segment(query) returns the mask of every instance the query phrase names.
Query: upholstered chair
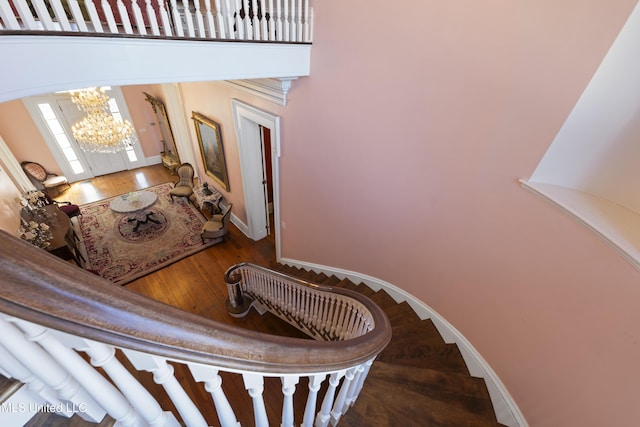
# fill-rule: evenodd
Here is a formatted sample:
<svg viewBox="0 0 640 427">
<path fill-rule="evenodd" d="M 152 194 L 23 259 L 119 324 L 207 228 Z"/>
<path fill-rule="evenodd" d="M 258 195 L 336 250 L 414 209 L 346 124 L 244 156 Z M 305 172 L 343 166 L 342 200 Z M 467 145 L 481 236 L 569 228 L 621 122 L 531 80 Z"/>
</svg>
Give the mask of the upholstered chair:
<svg viewBox="0 0 640 427">
<path fill-rule="evenodd" d="M 179 180 L 175 183 L 174 188 L 170 190 L 170 196 L 173 201 L 173 197 L 187 197 L 187 198 L 193 194 L 194 180 L 194 170 L 191 164 L 187 163 L 182 163 L 176 170 Z"/>
<path fill-rule="evenodd" d="M 220 214 L 213 215 L 203 226 L 201 236 L 203 241 L 214 239 L 216 244 L 224 240 L 224 236 L 228 233 L 228 227 L 232 206 L 230 202 L 222 211 Z"/>
<path fill-rule="evenodd" d="M 41 165 L 39 163 L 27 161 L 22 161 L 21 165 L 28 177 L 38 186 L 43 189 L 48 193 L 58 194 L 60 190 L 60 187 L 65 186 L 68 188 L 70 186 L 68 180 L 65 176 L 57 175 L 48 171 Z"/>
</svg>

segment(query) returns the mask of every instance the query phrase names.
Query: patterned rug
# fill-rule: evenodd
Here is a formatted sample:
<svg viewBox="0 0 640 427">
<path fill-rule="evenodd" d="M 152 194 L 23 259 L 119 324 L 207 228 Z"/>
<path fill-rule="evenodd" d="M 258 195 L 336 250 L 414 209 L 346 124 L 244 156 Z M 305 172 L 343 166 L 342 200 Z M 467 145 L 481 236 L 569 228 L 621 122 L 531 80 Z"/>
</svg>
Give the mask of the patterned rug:
<svg viewBox="0 0 640 427">
<path fill-rule="evenodd" d="M 80 220 L 81 233 L 87 257 L 87 261 L 84 267 L 115 283 L 122 285 L 211 246 L 211 243 L 203 243 L 199 233 L 206 219 L 198 209 L 182 198 L 175 198 L 172 203 L 169 192 L 174 185 L 167 183 L 145 189 L 157 193 L 157 200 L 146 212 L 148 221 L 139 225 L 137 231 L 133 231 L 138 222 L 130 220 L 130 215 L 115 213 L 109 207 L 112 198 L 80 206 L 82 213 Z"/>
</svg>

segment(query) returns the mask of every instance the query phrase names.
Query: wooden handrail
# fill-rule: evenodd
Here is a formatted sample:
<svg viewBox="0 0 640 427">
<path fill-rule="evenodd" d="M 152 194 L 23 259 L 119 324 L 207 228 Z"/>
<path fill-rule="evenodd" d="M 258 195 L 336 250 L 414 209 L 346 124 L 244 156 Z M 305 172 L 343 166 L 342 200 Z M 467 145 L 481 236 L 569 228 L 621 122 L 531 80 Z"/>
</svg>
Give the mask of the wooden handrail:
<svg viewBox="0 0 640 427">
<path fill-rule="evenodd" d="M 11 235 L 5 231 L 0 231 L 0 270 L 2 286 L 0 292 L 0 312 L 54 329 L 120 347 L 128 348 L 172 359 L 215 365 L 222 368 L 263 373 L 295 374 L 346 369 L 374 358 L 391 340 L 391 328 L 388 319 L 380 309 L 363 296 L 358 299 L 372 311 L 376 328 L 365 335 L 342 341 L 319 341 L 277 336 L 251 331 L 211 320 L 153 300 L 110 282 L 51 255 L 40 249 Z"/>
</svg>

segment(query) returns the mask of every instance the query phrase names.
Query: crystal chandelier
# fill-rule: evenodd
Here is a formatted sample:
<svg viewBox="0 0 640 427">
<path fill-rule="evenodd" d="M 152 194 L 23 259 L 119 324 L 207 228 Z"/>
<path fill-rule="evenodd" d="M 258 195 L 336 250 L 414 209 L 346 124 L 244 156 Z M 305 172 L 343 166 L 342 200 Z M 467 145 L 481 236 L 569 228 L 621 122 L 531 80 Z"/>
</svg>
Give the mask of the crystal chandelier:
<svg viewBox="0 0 640 427">
<path fill-rule="evenodd" d="M 72 126 L 72 133 L 82 149 L 86 151 L 104 153 L 112 153 L 120 151 L 132 146 L 135 140 L 133 125 L 128 121 L 115 119 L 109 107 L 109 97 L 102 88 L 89 88 L 71 92 L 72 101 L 87 115 Z"/>
</svg>

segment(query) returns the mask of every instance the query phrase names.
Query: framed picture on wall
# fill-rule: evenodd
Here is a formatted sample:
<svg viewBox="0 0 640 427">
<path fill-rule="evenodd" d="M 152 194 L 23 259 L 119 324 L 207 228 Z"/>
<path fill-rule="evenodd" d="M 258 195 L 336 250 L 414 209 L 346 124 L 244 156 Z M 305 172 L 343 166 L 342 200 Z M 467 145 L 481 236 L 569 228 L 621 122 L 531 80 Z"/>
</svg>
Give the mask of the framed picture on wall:
<svg viewBox="0 0 640 427">
<path fill-rule="evenodd" d="M 227 191 L 229 191 L 229 183 L 224 152 L 223 144 L 221 136 L 220 125 L 216 122 L 196 112 L 192 112 L 192 118 L 194 121 L 199 145 L 205 168 L 206 174 L 211 177 Z"/>
</svg>

